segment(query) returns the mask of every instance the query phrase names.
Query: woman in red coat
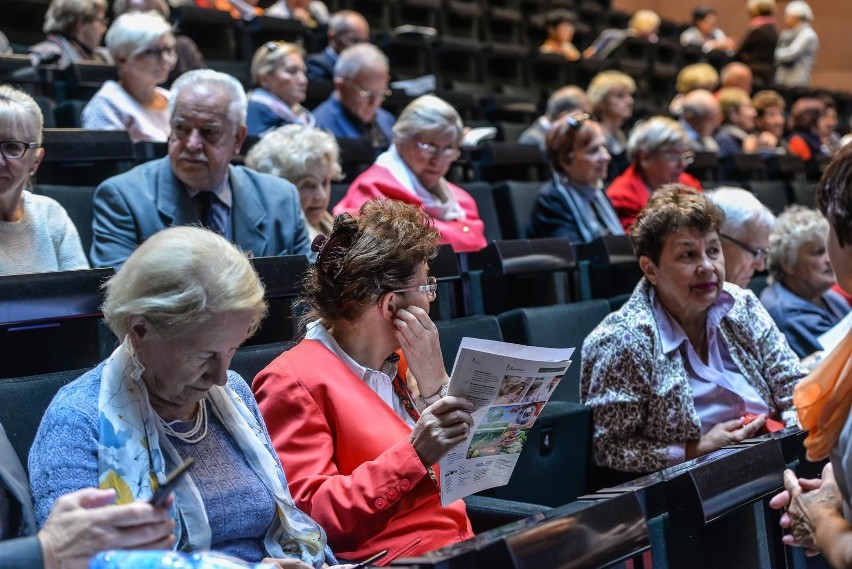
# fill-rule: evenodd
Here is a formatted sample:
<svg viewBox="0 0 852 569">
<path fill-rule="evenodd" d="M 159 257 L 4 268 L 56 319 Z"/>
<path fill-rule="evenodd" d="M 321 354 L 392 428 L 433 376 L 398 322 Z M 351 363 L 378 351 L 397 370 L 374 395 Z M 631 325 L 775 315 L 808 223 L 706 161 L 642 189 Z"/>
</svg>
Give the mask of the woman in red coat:
<svg viewBox="0 0 852 569">
<path fill-rule="evenodd" d="M 437 97 L 426 95 L 413 100 L 402 112 L 393 129 L 393 143 L 388 150 L 380 155 L 374 164 L 354 180 L 343 199 L 334 209 L 335 214 L 346 212 L 354 213 L 368 200 L 384 197 L 423 207 L 432 218 L 441 235 L 441 243 L 451 245 L 456 252 L 476 251 L 485 247 L 484 226 L 473 198 L 461 188 L 444 179 L 453 161 L 458 158 L 463 129 L 461 118 L 452 106 Z"/>
<path fill-rule="evenodd" d="M 462 500 L 442 508 L 434 465 L 465 438 L 472 424 L 471 405 L 466 399 L 446 396 L 448 377 L 444 368 L 437 331 L 427 312 L 436 292 L 435 279 L 428 276 L 427 261 L 437 253 L 438 233 L 424 210 L 390 199 L 366 202 L 357 218 L 345 213 L 338 216 L 328 240 L 321 236 L 313 242 L 319 257 L 306 278 L 306 301 L 311 308 L 305 338 L 295 347 L 283 353 L 254 379 L 253 389 L 276 450 L 281 458 L 294 501 L 326 530 L 330 544 L 342 559 L 359 560 L 387 548 L 382 566 L 401 556 L 414 556 L 473 536 Z"/>
</svg>

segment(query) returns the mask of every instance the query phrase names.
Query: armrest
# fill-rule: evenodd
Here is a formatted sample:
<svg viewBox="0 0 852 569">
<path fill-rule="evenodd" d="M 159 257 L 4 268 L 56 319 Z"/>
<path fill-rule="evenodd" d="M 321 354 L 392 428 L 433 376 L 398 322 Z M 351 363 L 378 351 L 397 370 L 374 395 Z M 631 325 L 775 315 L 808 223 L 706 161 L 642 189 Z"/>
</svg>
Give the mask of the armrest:
<svg viewBox="0 0 852 569">
<path fill-rule="evenodd" d="M 483 496 L 473 495 L 463 498 L 475 533 L 477 534 L 530 516 L 548 511 L 550 507 L 537 504 L 518 502 Z"/>
</svg>

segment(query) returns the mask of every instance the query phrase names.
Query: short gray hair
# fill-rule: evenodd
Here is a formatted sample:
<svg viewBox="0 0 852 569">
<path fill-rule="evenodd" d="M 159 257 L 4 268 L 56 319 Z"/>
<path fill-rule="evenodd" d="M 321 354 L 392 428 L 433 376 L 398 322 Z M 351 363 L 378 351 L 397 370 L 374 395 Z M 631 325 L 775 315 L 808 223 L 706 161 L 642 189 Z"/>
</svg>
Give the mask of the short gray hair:
<svg viewBox="0 0 852 569">
<path fill-rule="evenodd" d="M 351 28 L 351 24 L 356 18 L 364 21 L 369 27 L 369 24 L 363 16 L 363 15 L 358 12 L 350 10 L 340 10 L 332 15 L 328 23 L 328 31 L 336 35 L 347 31 Z"/>
<path fill-rule="evenodd" d="M 568 85 L 560 88 L 552 93 L 547 102 L 546 115 L 549 120 L 554 121 L 558 119 L 563 114 L 577 110 L 588 112 L 590 109 L 590 104 L 586 92 L 580 87 L 576 85 Z"/>
<path fill-rule="evenodd" d="M 170 15 L 170 8 L 168 4 L 165 0 L 146 0 L 148 4 L 149 10 L 153 10 L 159 13 L 164 19 L 168 19 Z M 127 12 L 130 0 L 115 0 L 112 6 L 112 12 L 116 17 Z"/>
<path fill-rule="evenodd" d="M 256 331 L 266 311 L 263 285 L 245 255 L 221 236 L 211 231 L 197 227 L 181 226 L 166 229 L 154 235 L 137 248 L 115 276 L 105 284 L 106 298 L 102 308 L 106 322 L 119 339 L 123 339 L 129 331 L 129 320 L 132 315 L 143 316 L 162 338 L 173 337 L 202 326 L 213 317 L 230 312 L 252 312 L 254 316 L 249 332 Z"/>
<path fill-rule="evenodd" d="M 29 93 L 8 84 L 2 84 L 0 88 L 0 125 L 7 131 L 23 138 L 25 142 L 42 142 L 43 134 L 43 115 L 41 109 Z"/>
<path fill-rule="evenodd" d="M 786 276 L 781 266 L 795 264 L 799 249 L 803 244 L 814 241 L 824 243 L 830 225 L 820 212 L 800 205 L 792 205 L 783 211 L 778 217 L 774 228 L 770 236 L 769 246 L 768 269 L 774 279 L 783 283 Z"/>
<path fill-rule="evenodd" d="M 172 28 L 159 13 L 152 10 L 147 12 L 131 12 L 120 15 L 105 34 L 105 43 L 113 59 L 126 59 L 149 48 L 165 36 L 172 35 Z"/>
<path fill-rule="evenodd" d="M 773 229 L 776 220 L 774 214 L 750 192 L 740 188 L 732 187 L 720 187 L 706 195 L 726 214 L 722 229 L 726 233 L 731 234 L 736 237 L 743 234 L 748 224 L 756 224 L 769 231 Z"/>
<path fill-rule="evenodd" d="M 413 139 L 423 132 L 431 132 L 438 133 L 453 132 L 457 144 L 461 141 L 463 130 L 463 123 L 457 111 L 445 101 L 433 95 L 424 95 L 415 99 L 404 108 L 393 127 L 394 142 L 405 142 Z"/>
<path fill-rule="evenodd" d="M 44 33 L 49 34 L 56 33 L 65 35 L 69 34 L 76 23 L 81 22 L 87 22 L 96 20 L 101 12 L 105 12 L 107 8 L 107 0 L 52 0 L 46 12 L 43 27 Z"/>
<path fill-rule="evenodd" d="M 631 131 L 627 143 L 627 152 L 631 161 L 637 161 L 640 150 L 652 154 L 661 148 L 679 143 L 688 146 L 690 141 L 687 132 L 676 120 L 663 116 L 655 116 L 636 124 Z"/>
<path fill-rule="evenodd" d="M 794 17 L 800 20 L 809 22 L 813 21 L 814 17 L 813 11 L 805 1 L 801 0 L 793 0 L 785 7 L 785 15 Z"/>
<path fill-rule="evenodd" d="M 171 118 L 174 114 L 176 104 L 183 90 L 201 86 L 218 89 L 225 93 L 231 101 L 228 108 L 228 119 L 234 126 L 239 127 L 245 126 L 247 113 L 247 99 L 244 89 L 237 79 L 230 75 L 209 69 L 195 69 L 182 74 L 173 84 L 171 88 L 168 109 Z"/>
<path fill-rule="evenodd" d="M 339 148 L 335 138 L 330 134 L 320 129 L 302 125 L 290 124 L 278 128 L 265 136 L 251 148 L 245 158 L 245 164 L 250 168 L 286 179 L 295 184 L 303 176 L 305 171 L 311 164 L 320 163 L 325 164 L 332 179 L 340 179 L 342 171 L 339 161 Z"/>
<path fill-rule="evenodd" d="M 358 75 L 363 68 L 371 66 L 382 66 L 386 72 L 389 70 L 389 63 L 385 54 L 374 45 L 369 43 L 359 43 L 343 50 L 340 55 L 334 67 L 334 78 L 351 79 Z"/>
</svg>

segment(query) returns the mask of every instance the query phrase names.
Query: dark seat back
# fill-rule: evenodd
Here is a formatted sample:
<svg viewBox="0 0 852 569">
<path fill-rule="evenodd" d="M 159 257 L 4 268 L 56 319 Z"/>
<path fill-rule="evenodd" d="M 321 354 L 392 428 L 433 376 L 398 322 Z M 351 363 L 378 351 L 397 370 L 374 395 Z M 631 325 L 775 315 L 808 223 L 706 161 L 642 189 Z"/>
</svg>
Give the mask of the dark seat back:
<svg viewBox="0 0 852 569">
<path fill-rule="evenodd" d="M 499 341 L 503 340 L 497 318 L 489 315 L 477 315 L 447 320 L 443 320 L 435 322 L 439 335 L 442 353 L 447 373 L 451 373 L 459 347 L 463 338 L 468 337 Z"/>
<path fill-rule="evenodd" d="M 501 233 L 504 239 L 523 239 L 527 237 L 527 226 L 531 218 L 539 192 L 544 182 L 527 182 L 505 181 L 493 185 L 493 197 L 500 225 Z"/>
<path fill-rule="evenodd" d="M 88 257 L 93 238 L 92 226 L 93 214 L 93 195 L 95 191 L 95 186 L 66 186 L 45 184 L 34 186 L 34 193 L 39 194 L 55 199 L 67 212 L 78 231 L 84 251 Z"/>
<path fill-rule="evenodd" d="M 293 346 L 294 342 L 276 342 L 276 343 L 245 346 L 241 346 L 236 352 L 231 362 L 230 369 L 240 374 L 250 387 L 255 376 L 275 359 L 285 351 Z"/>
</svg>

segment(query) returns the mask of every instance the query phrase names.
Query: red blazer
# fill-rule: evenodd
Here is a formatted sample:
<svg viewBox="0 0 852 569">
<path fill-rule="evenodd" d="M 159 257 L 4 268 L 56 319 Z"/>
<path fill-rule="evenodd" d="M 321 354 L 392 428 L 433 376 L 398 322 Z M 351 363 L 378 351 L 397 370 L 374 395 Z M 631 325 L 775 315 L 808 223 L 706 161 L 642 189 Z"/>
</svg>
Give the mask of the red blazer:
<svg viewBox="0 0 852 569">
<path fill-rule="evenodd" d="M 377 198 L 390 198 L 418 206 L 424 205 L 421 199 L 404 189 L 387 169 L 381 166 L 373 165 L 357 177 L 349 187 L 344 197 L 333 209 L 335 215 L 343 212 L 356 213 L 365 202 Z M 435 225 L 441 232 L 441 243 L 451 245 L 456 252 L 471 252 L 480 250 L 487 245 L 484 235 L 484 225 L 479 216 L 476 204 L 472 197 L 461 188 L 453 184 L 447 183 L 460 206 L 466 212 L 466 220 L 444 221 L 433 218 Z"/>
<path fill-rule="evenodd" d="M 607 189 L 606 194 L 617 214 L 626 232 L 628 232 L 641 210 L 650 198 L 650 191 L 638 171 L 635 163 L 631 163 L 629 167 L 620 175 L 616 177 Z M 680 176 L 677 182 L 694 188 L 699 191 L 704 191 L 698 179 L 684 172 Z"/>
<path fill-rule="evenodd" d="M 461 499 L 445 508 L 441 506 L 439 493 L 409 441 L 410 427 L 334 354 L 317 341 L 304 340 L 277 358 L 255 378 L 252 387 L 273 443 L 284 467 L 290 490 L 296 504 L 326 530 L 329 544 L 336 555 L 349 560 L 360 560 L 384 549 L 390 552 L 378 564 L 385 565 L 397 557 L 417 555 L 474 536 Z"/>
</svg>

